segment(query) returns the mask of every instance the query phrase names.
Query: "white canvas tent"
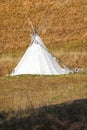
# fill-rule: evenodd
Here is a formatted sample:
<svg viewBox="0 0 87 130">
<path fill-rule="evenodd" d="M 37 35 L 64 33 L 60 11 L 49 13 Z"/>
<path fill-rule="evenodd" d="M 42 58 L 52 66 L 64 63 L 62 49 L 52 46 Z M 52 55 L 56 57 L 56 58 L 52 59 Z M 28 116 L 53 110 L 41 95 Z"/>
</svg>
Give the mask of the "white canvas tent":
<svg viewBox="0 0 87 130">
<path fill-rule="evenodd" d="M 11 76 L 18 75 L 28 74 L 41 75 L 55 75 L 66 74 L 70 73 L 71 70 L 66 67 L 64 68 L 59 65 L 56 60 L 56 59 L 48 50 L 41 39 L 36 32 L 32 37 L 32 41 L 30 45 L 22 58 L 18 64 L 13 71 L 12 70 Z"/>
</svg>

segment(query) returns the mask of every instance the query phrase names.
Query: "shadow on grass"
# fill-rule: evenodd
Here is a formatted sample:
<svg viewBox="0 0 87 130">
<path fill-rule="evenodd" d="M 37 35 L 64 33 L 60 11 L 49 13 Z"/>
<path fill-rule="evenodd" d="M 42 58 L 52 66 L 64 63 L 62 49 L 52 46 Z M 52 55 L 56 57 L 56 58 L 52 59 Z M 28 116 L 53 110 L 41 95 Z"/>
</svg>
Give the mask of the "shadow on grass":
<svg viewBox="0 0 87 130">
<path fill-rule="evenodd" d="M 76 100 L 74 101 L 61 104 L 48 106 L 45 106 L 41 108 L 35 109 L 32 108 L 32 109 L 21 110 L 16 112 L 12 111 L 8 112 L 1 112 L 0 115 L 0 130 L 87 130 L 87 99 L 79 99 L 81 100 Z"/>
</svg>

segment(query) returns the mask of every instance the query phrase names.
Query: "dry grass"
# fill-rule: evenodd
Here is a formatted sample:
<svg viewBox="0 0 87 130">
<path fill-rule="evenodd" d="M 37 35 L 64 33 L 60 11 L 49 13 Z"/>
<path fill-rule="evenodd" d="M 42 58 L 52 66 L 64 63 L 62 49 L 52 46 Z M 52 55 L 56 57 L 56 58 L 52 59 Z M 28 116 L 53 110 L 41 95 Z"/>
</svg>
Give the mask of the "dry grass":
<svg viewBox="0 0 87 130">
<path fill-rule="evenodd" d="M 27 0 L 21 0 L 17 1 L 17 0 L 14 3 L 14 0 L 10 0 L 6 1 L 1 1 L 0 8 L 1 13 L 0 14 L 1 15 L 0 20 L 1 29 L 0 38 L 0 76 L 10 73 L 11 71 L 18 62 L 21 56 L 23 55 L 24 51 L 23 49 L 26 49 L 30 42 L 30 38 L 29 36 L 31 32 L 31 28 L 27 21 L 26 13 L 36 28 L 42 24 L 44 20 L 44 27 L 42 28 L 41 37 L 44 42 L 52 53 L 61 60 L 67 65 L 71 68 L 79 67 L 80 68 L 86 68 L 87 66 L 87 14 L 87 1 L 85 0 L 76 0 L 78 1 L 72 0 L 66 0 L 66 2 L 61 1 L 57 1 L 47 0 L 49 1 L 44 0 L 44 1 L 40 0 L 36 0 L 36 2 L 32 1 L 30 2 Z"/>
<path fill-rule="evenodd" d="M 86 112 L 87 108 L 86 109 L 87 104 L 87 100 L 77 100 L 67 103 L 56 105 L 46 106 L 42 108 L 39 109 L 39 112 L 36 117 L 39 117 L 39 125 L 37 122 L 38 126 L 38 129 L 46 129 L 51 130 L 49 129 L 56 130 L 69 130 L 67 129 L 76 130 L 74 129 L 81 130 L 83 128 L 85 130 L 86 130 L 87 126 L 85 120 L 86 122 L 86 118 L 85 117 L 87 116 Z M 78 111 L 79 109 L 79 113 Z M 83 118 L 85 119 L 82 119 Z"/>
<path fill-rule="evenodd" d="M 51 51 L 53 55 L 57 57 L 57 59 L 58 59 L 65 63 L 68 67 L 72 69 L 75 68 L 79 68 L 86 69 L 87 67 L 87 53 L 85 52 L 80 53 L 78 52 L 65 52 L 61 50 L 60 51 L 56 49 L 50 49 L 50 53 Z M 25 52 L 25 50 L 15 50 L 17 51 L 3 52 L 0 54 L 0 76 L 4 76 L 5 75 L 10 74 L 13 69 L 18 63 L 21 58 Z"/>
<path fill-rule="evenodd" d="M 28 130 L 26 129 L 31 130 L 86 130 L 87 128 L 87 112 L 86 114 L 87 108 L 87 100 L 85 99 L 81 99 L 79 100 L 75 100 L 71 102 L 68 102 L 61 104 L 52 105 L 41 107 L 37 109 L 30 108 L 30 107 L 24 110 L 21 110 L 21 109 L 15 112 L 16 111 L 10 111 L 6 112 L 4 111 L 0 113 L 0 130 Z"/>
<path fill-rule="evenodd" d="M 86 78 L 87 79 L 86 73 L 82 74 L 78 74 L 63 76 L 34 76 L 36 75 L 29 76 L 31 75 L 12 77 L 6 76 L 6 74 L 9 74 L 16 65 L 20 59 L 24 52 L 24 50 L 17 50 L 15 51 L 5 52 L 0 54 L 1 55 L 0 62 L 1 66 L 0 67 L 0 110 L 5 110 L 14 109 L 12 110 L 25 109 L 27 106 L 31 107 L 31 106 L 35 107 L 39 107 L 45 105 L 57 104 L 60 103 L 70 100 L 82 98 L 86 98 L 87 92 L 87 88 L 86 90 L 87 84 Z M 57 50 L 53 49 L 52 52 L 55 55 L 65 63 L 71 68 L 75 67 L 86 68 L 87 66 L 86 62 L 87 60 L 86 53 L 73 53 L 75 52 L 69 53 L 70 52 L 67 53 L 62 51 L 58 52 Z"/>
<path fill-rule="evenodd" d="M 6 76 L 6 74 L 9 74 L 16 65 L 24 53 L 24 52 L 29 44 L 30 40 L 29 34 L 31 33 L 31 28 L 29 24 L 28 26 L 26 15 L 27 13 L 30 20 L 31 18 L 33 23 L 36 28 L 44 21 L 44 19 L 47 17 L 46 14 L 50 14 L 48 18 L 45 22 L 44 28 L 42 29 L 41 36 L 44 42 L 52 53 L 54 55 L 64 62 L 68 67 L 73 68 L 77 67 L 78 68 L 82 68 L 87 69 L 87 0 L 65 0 L 68 2 L 63 3 L 63 1 L 41 0 L 36 0 L 36 2 L 33 0 L 30 2 L 27 0 L 10 0 L 6 1 L 1 0 L 0 7 L 0 49 L 0 113 L 0 120 L 2 123 L 2 127 L 0 126 L 0 130 L 8 130 L 13 129 L 22 130 L 22 123 L 24 130 L 29 128 L 28 121 L 29 121 L 29 115 L 31 114 L 32 110 L 39 107 L 40 108 L 44 106 L 51 106 L 55 104 L 59 104 L 68 101 L 79 99 L 83 99 L 87 98 L 87 77 L 86 73 L 75 74 L 55 76 L 40 76 L 30 75 L 18 76 L 14 77 Z M 65 107 L 60 109 L 54 109 L 52 110 L 55 114 L 49 115 L 50 111 L 46 112 L 44 118 L 42 113 L 37 119 L 37 113 L 35 113 L 36 119 L 31 115 L 32 120 L 31 121 L 35 120 L 39 123 L 33 124 L 30 122 L 32 126 L 31 130 L 39 130 L 43 128 L 45 130 L 49 125 L 49 129 L 55 130 L 60 129 L 71 130 L 75 129 L 82 130 L 84 125 L 84 130 L 87 128 L 84 123 L 86 115 L 84 113 L 87 107 L 81 104 L 77 111 L 78 102 L 75 107 L 70 107 L 70 113 L 65 112 Z M 78 120 L 82 119 L 82 122 L 78 122 L 76 115 L 74 115 L 76 120 L 75 122 L 72 123 L 73 112 L 74 108 L 75 108 L 78 116 L 78 112 L 82 108 L 81 113 L 82 111 L 82 118 L 78 117 Z M 54 112 L 59 110 L 60 115 L 59 113 L 58 119 L 54 117 L 57 114 Z M 61 122 L 59 119 L 59 114 L 62 118 L 65 122 Z M 4 118 L 6 115 L 6 122 L 4 122 L 4 119 L 1 120 L 2 116 Z M 1 111 L 9 111 L 9 113 L 5 113 Z M 66 122 L 68 120 L 64 120 L 66 118 L 72 122 Z M 18 113 L 13 112 L 12 110 L 17 111 L 18 109 Z M 26 107 L 29 112 L 26 112 Z M 67 117 L 67 114 L 72 117 Z M 20 120 L 18 119 L 21 114 Z M 10 113 L 11 119 L 9 116 Z M 28 117 L 26 120 L 25 117 Z M 65 117 L 63 116 L 65 113 Z M 45 122 L 45 124 L 42 123 Z M 43 114 L 43 109 L 42 112 Z"/>
<path fill-rule="evenodd" d="M 52 49 L 52 47 L 59 48 L 59 47 L 61 43 L 61 48 L 64 48 L 64 46 L 68 46 L 69 47 L 68 50 L 70 50 L 70 46 L 72 46 L 73 50 L 86 51 L 87 47 L 87 1 L 85 0 L 66 0 L 66 2 L 62 1 L 63 2 L 55 0 L 57 1 L 47 0 L 49 1 L 43 0 L 35 0 L 37 1 L 32 0 L 30 3 L 28 0 L 21 0 L 17 1 L 11 0 L 12 1 L 8 0 L 9 1 L 1 1 L 0 6 L 0 25 L 1 27 L 0 32 L 1 30 L 0 37 L 0 49 L 3 50 L 8 50 L 22 48 L 24 49 L 25 48 L 29 45 L 30 39 L 29 34 L 30 36 L 31 30 L 31 28 L 27 21 L 26 15 L 27 13 L 28 17 L 32 20 L 32 22 L 37 29 L 43 22 L 45 22 L 44 25 L 44 26 L 42 29 L 41 36 L 43 39 L 46 45 L 50 46 Z M 47 20 L 44 21 L 44 20 L 45 19 Z M 80 46 L 80 50 L 79 48 Z"/>
<path fill-rule="evenodd" d="M 29 76 L 5 77 L 1 77 L 0 80 L 0 110 L 5 110 L 14 109 L 12 110 L 24 109 L 28 106 L 39 107 L 45 105 L 49 105 L 56 104 L 71 100 L 75 99 L 79 99 L 87 98 L 87 76 L 84 74 L 76 74 L 76 75 L 58 76 Z"/>
<path fill-rule="evenodd" d="M 52 53 L 61 60 L 67 65 L 71 68 L 79 67 L 80 68 L 86 68 L 87 66 L 87 16 L 86 11 L 87 13 L 87 4 L 86 0 L 76 0 L 78 1 L 72 0 L 66 0 L 66 2 L 60 1 L 53 1 L 49 0 L 47 1 L 37 0 L 36 2 L 32 1 L 30 2 L 27 0 L 21 0 L 17 1 L 17 0 L 14 2 L 13 0 L 9 1 L 1 1 L 0 8 L 1 13 L 0 14 L 1 15 L 0 20 L 1 29 L 0 38 L 0 76 L 5 75 L 11 72 L 11 71 L 18 62 L 22 55 L 23 55 L 24 51 L 23 49 L 26 49 L 29 44 L 30 40 L 29 36 L 31 32 L 31 28 L 27 21 L 26 13 L 31 20 L 32 18 L 32 22 L 36 28 L 42 24 L 44 20 L 44 27 L 42 28 L 41 37 L 42 38 L 44 42 Z"/>
</svg>

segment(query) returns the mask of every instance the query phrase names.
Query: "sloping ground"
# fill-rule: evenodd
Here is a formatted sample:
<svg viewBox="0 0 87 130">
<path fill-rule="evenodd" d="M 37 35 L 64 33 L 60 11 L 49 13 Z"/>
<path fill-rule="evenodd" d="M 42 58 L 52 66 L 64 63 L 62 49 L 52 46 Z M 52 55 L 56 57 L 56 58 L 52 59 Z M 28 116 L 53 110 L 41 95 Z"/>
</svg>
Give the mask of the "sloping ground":
<svg viewBox="0 0 87 130">
<path fill-rule="evenodd" d="M 70 74 L 72 75 L 54 76 L 39 76 L 31 75 L 11 77 L 9 76 L 0 77 L 0 111 L 3 110 L 13 110 L 24 109 L 28 107 L 26 106 L 33 106 L 34 108 L 47 105 L 58 104 L 63 102 L 70 101 L 76 99 L 82 99 L 87 98 L 87 75 L 83 74 Z"/>
<path fill-rule="evenodd" d="M 63 60 L 65 64 L 72 68 L 73 67 L 77 67 L 86 68 L 87 66 L 87 22 L 87 0 L 59 0 L 61 1 L 55 0 L 33 0 L 29 2 L 29 0 L 1 0 L 0 3 L 0 130 L 28 130 L 29 128 L 32 130 L 48 130 L 52 129 L 53 130 L 78 130 L 87 129 L 87 100 L 79 100 L 79 101 L 62 104 L 64 102 L 81 99 L 87 98 L 87 74 L 77 74 L 62 76 L 28 76 L 6 77 L 5 75 L 10 73 L 22 56 L 25 50 L 29 44 L 30 40 L 31 27 L 27 21 L 27 17 L 29 17 L 35 27 L 36 28 L 40 27 L 41 23 L 43 25 L 42 30 L 40 34 L 44 42 L 54 55 L 59 57 L 59 59 Z M 39 109 L 34 109 L 37 107 Z M 27 109 L 23 111 L 22 109 Z M 18 112 L 16 113 L 16 109 Z"/>
<path fill-rule="evenodd" d="M 32 22 L 36 30 L 38 27 L 41 31 L 40 30 L 40 35 L 42 39 L 48 48 L 52 53 L 54 55 L 57 57 L 67 65 L 71 68 L 87 68 L 87 0 L 47 0 L 49 1 L 43 0 L 35 0 L 30 1 L 26 0 L 11 0 L 5 1 L 7 0 L 1 0 L 0 3 L 0 76 L 10 73 L 15 66 L 16 66 L 20 59 L 23 55 L 30 42 L 31 37 L 29 36 L 32 32 L 31 26 L 30 25 L 28 21 L 28 17 Z"/>
<path fill-rule="evenodd" d="M 87 47 L 87 0 L 64 0 L 66 1 L 60 0 L 61 1 L 55 0 L 33 0 L 29 2 L 28 0 L 11 0 L 5 1 L 7 0 L 1 0 L 0 3 L 0 50 L 18 49 L 25 48 L 29 45 L 30 39 L 31 28 L 28 22 L 27 17 L 29 17 L 33 24 L 35 28 L 37 28 L 41 26 L 41 24 L 43 25 L 42 29 L 41 36 L 47 46 L 51 49 L 54 47 L 55 50 L 57 47 L 57 50 L 62 48 L 65 52 L 65 46 L 67 46 L 67 47 L 66 51 L 70 50 L 72 51 L 77 48 L 77 51 L 86 51 Z"/>
<path fill-rule="evenodd" d="M 0 113 L 0 130 L 87 130 L 87 99 L 82 100 L 82 99 L 78 100 L 75 100 L 71 102 L 68 102 L 61 104 L 46 106 L 36 109 L 29 109 L 29 108 L 24 111 L 21 110 L 17 112 L 12 111 L 8 112 L 4 112 Z"/>
</svg>

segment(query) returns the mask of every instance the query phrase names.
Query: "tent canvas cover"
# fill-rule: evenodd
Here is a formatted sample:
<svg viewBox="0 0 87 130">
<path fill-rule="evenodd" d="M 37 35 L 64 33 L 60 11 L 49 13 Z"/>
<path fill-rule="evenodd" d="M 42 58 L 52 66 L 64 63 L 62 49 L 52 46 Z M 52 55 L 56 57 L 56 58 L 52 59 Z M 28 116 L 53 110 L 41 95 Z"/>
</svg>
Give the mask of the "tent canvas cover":
<svg viewBox="0 0 87 130">
<path fill-rule="evenodd" d="M 21 60 L 20 60 L 18 64 L 14 69 L 10 75 L 12 76 L 17 75 L 29 74 L 40 75 L 55 75 L 66 74 L 70 73 L 70 69 L 66 67 L 61 67 L 56 60 L 56 59 L 48 50 L 41 39 L 37 33 L 32 36 L 32 40 L 30 46 L 29 46 Z"/>
</svg>

